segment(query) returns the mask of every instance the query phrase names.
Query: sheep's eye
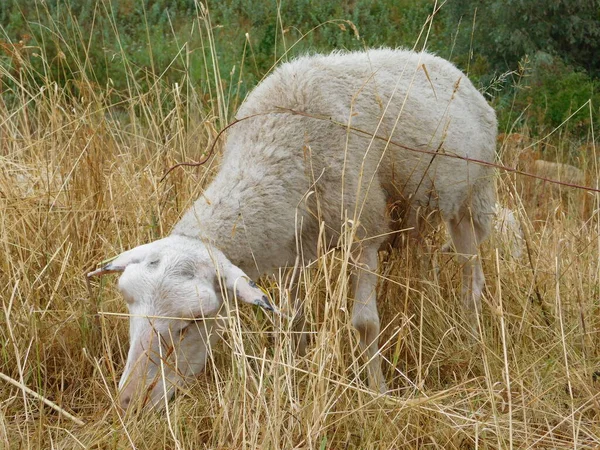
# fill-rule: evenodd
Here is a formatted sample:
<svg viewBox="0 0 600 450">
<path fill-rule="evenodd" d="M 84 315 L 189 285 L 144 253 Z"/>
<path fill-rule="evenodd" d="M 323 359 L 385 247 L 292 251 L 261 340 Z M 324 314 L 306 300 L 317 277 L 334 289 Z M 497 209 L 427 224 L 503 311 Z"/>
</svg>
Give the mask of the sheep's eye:
<svg viewBox="0 0 600 450">
<path fill-rule="evenodd" d="M 192 279 L 195 277 L 195 273 L 192 271 L 182 270 L 174 273 L 174 275 L 176 275 L 178 277 L 191 280 Z"/>
<path fill-rule="evenodd" d="M 177 276 L 187 279 L 192 279 L 195 277 L 196 273 L 196 268 L 194 264 L 192 263 L 182 263 L 182 264 L 175 268 L 174 273 Z"/>
<path fill-rule="evenodd" d="M 169 329 L 162 332 L 158 334 L 162 343 L 166 346 L 171 345 L 177 340 L 182 338 L 188 331 L 190 327 L 194 322 L 187 320 L 178 320 L 169 325 Z"/>
<path fill-rule="evenodd" d="M 183 325 L 180 329 L 179 331 L 179 335 L 182 336 L 188 331 L 190 327 L 194 322 L 190 321 L 185 321 Z"/>
<path fill-rule="evenodd" d="M 160 261 L 157 259 L 150 261 L 148 264 L 149 267 L 154 268 L 158 266 Z"/>
</svg>

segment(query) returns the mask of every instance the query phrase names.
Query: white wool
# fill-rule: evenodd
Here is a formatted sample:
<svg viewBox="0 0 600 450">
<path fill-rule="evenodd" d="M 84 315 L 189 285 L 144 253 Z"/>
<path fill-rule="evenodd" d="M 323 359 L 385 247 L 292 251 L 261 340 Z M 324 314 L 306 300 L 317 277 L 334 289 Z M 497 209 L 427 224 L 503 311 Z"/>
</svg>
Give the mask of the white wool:
<svg viewBox="0 0 600 450">
<path fill-rule="evenodd" d="M 356 204 L 363 205 L 359 219 L 365 236 L 376 236 L 390 232 L 385 203 L 410 201 L 413 207 L 439 208 L 445 220 L 460 218 L 467 206 L 473 207 L 475 224 L 489 230 L 495 197 L 490 167 L 438 155 L 432 160 L 432 154 L 412 151 L 386 142 L 390 137 L 396 144 L 427 152 L 439 152 L 492 162 L 495 154 L 496 121 L 494 112 L 464 74 L 447 61 L 427 53 L 385 49 L 351 53 L 338 53 L 303 57 L 281 66 L 250 94 L 236 115 L 237 119 L 258 115 L 234 125 L 229 131 L 221 168 L 214 181 L 174 228 L 172 233 L 206 239 L 221 249 L 230 260 L 251 276 L 272 272 L 279 267 L 291 264 L 296 258 L 295 217 L 297 211 L 302 222 L 304 248 L 315 256 L 319 219 L 332 226 L 329 241 L 335 243 L 345 210 L 352 219 Z M 306 115 L 295 115 L 289 109 Z M 373 133 L 383 139 L 372 139 Z M 350 127 L 367 133 L 352 131 Z M 321 217 L 317 213 L 317 199 Z"/>
<path fill-rule="evenodd" d="M 477 312 L 484 281 L 476 247 L 490 232 L 495 200 L 493 170 L 488 164 L 494 161 L 497 128 L 495 113 L 465 75 L 447 61 L 430 54 L 384 49 L 361 52 L 306 56 L 280 66 L 251 92 L 235 117 L 240 121 L 229 129 L 222 164 L 215 179 L 165 239 L 133 249 L 96 273 L 124 270 L 120 285 L 132 310 L 148 316 L 157 315 L 214 317 L 215 309 L 224 301 L 221 290 L 234 291 L 244 301 L 273 309 L 249 279 L 293 264 L 297 257 L 296 230 L 300 230 L 304 259 L 316 258 L 319 230 L 324 228 L 326 242 L 336 246 L 342 225 L 351 218 L 359 241 L 352 250 L 361 270 L 351 275 L 355 302 L 351 317 L 368 360 L 369 383 L 373 389 L 386 390 L 378 355 L 379 321 L 376 304 L 378 250 L 394 228 L 390 210 L 401 211 L 406 225 L 413 228 L 412 237 L 418 237 L 422 215 L 436 209 L 446 222 L 463 266 L 463 297 L 466 307 Z M 164 393 L 162 380 L 153 384 L 151 378 L 159 372 L 153 359 L 147 364 L 135 364 L 157 353 L 155 333 L 160 333 L 164 340 L 170 329 L 184 336 L 174 353 L 187 364 L 179 367 L 182 378 L 167 370 L 166 379 L 175 384 L 201 370 L 213 335 L 210 328 L 196 331 L 188 320 L 176 326 L 156 320 L 153 329 L 146 318 L 131 318 L 131 348 L 121 384 L 121 402 L 126 408 L 139 386 L 152 386 L 150 397 L 152 404 L 159 404 Z M 304 337 L 299 344 L 300 351 L 307 344 Z"/>
</svg>

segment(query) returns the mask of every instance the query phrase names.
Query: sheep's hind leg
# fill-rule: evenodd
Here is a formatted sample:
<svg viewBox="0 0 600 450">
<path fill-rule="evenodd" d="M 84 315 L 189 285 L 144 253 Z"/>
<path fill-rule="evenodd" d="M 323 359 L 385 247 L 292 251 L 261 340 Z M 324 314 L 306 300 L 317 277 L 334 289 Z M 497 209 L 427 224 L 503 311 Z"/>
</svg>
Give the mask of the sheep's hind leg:
<svg viewBox="0 0 600 450">
<path fill-rule="evenodd" d="M 383 393 L 387 391 L 387 387 L 381 367 L 378 344 L 380 329 L 380 323 L 377 310 L 376 297 L 378 258 L 378 246 L 370 246 L 363 249 L 358 259 L 359 266 L 352 275 L 351 279 L 354 295 L 354 301 L 352 315 L 352 324 L 358 330 L 360 337 L 360 345 L 363 353 L 367 360 L 368 379 L 370 388 Z"/>
<path fill-rule="evenodd" d="M 479 231 L 477 225 L 470 220 L 470 216 L 466 215 L 459 220 L 452 220 L 448 221 L 448 227 L 457 253 L 462 266 L 462 295 L 463 303 L 470 316 L 470 320 L 476 323 L 477 316 L 481 310 L 481 296 L 484 285 L 484 275 L 478 251 L 479 243 L 484 234 Z"/>
</svg>

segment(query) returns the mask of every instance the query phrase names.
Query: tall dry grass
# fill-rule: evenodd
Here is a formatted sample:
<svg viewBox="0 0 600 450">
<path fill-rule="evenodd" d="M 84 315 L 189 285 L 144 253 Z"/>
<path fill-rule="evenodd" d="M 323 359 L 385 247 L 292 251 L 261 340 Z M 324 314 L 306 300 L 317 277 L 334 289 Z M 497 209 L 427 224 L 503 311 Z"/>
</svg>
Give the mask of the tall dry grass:
<svg viewBox="0 0 600 450">
<path fill-rule="evenodd" d="M 158 75 L 147 90 L 141 89 L 131 67 L 130 90 L 115 101 L 109 86 L 101 86 L 82 75 L 77 99 L 55 84 L 34 85 L 26 63 L 16 70 L 3 70 L 0 75 L 13 86 L 0 101 L 0 279 L 2 306 L 0 313 L 0 448 L 178 448 L 597 448 L 600 444 L 599 264 L 600 244 L 597 197 L 588 192 L 593 206 L 585 217 L 569 208 L 550 208 L 536 200 L 540 184 L 521 184 L 514 175 L 498 176 L 501 202 L 514 208 L 525 232 L 526 251 L 520 260 L 502 258 L 504 241 L 497 236 L 481 248 L 487 282 L 483 312 L 475 332 L 463 319 L 458 297 L 460 268 L 450 254 L 414 255 L 408 247 L 382 256 L 379 292 L 383 331 L 380 340 L 390 395 L 369 392 L 356 334 L 350 324 L 349 271 L 358 270 L 343 245 L 299 270 L 312 342 L 305 358 L 295 355 L 289 324 L 246 306 L 234 311 L 223 331 L 223 343 L 213 349 L 207 369 L 194 384 L 180 391 L 166 412 L 120 415 L 115 401 L 117 382 L 127 354 L 127 311 L 110 277 L 88 288 L 83 275 L 99 262 L 133 246 L 165 235 L 218 168 L 218 155 L 200 169 L 176 170 L 161 184 L 162 173 L 178 160 L 199 159 L 227 119 L 230 98 L 218 82 L 213 84 L 211 110 L 191 80 L 183 76 L 181 85 L 167 86 Z M 218 79 L 208 16 L 199 15 L 197 28 L 205 34 L 207 71 Z M 262 281 L 276 299 L 284 298 L 288 273 Z M 589 180 L 598 180 L 594 145 L 585 155 Z M 429 238 L 434 249 L 445 239 L 441 231 Z M 431 257 L 440 270 L 430 270 L 426 259 Z"/>
</svg>

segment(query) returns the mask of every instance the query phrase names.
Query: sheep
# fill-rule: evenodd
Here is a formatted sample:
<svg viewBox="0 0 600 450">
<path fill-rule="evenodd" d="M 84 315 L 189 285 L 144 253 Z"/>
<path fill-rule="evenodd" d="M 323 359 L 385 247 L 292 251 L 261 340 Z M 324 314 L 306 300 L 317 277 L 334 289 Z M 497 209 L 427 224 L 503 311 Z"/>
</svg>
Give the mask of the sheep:
<svg viewBox="0 0 600 450">
<path fill-rule="evenodd" d="M 576 217 L 586 220 L 590 217 L 591 197 L 585 190 L 578 189 L 554 183 L 545 183 L 540 180 L 535 180 L 534 184 L 536 192 L 537 204 L 556 211 L 561 210 L 564 212 L 568 212 Z M 558 181 L 581 186 L 588 185 L 589 180 L 586 179 L 586 175 L 584 171 L 572 165 L 538 159 L 534 161 L 532 168 L 534 174 L 549 180 Z"/>
<path fill-rule="evenodd" d="M 479 310 L 484 277 L 477 246 L 489 235 L 495 201 L 493 162 L 497 129 L 496 114 L 464 74 L 449 62 L 431 54 L 402 50 L 382 49 L 304 56 L 281 65 L 249 94 L 236 115 L 237 122 L 229 128 L 221 166 L 214 179 L 167 237 L 126 251 L 89 276 L 122 271 L 118 284 L 130 312 L 130 349 L 119 385 L 121 406 L 126 410 L 139 389 L 146 389 L 147 405 L 164 405 L 177 386 L 204 369 L 208 348 L 218 340 L 214 329 L 217 314 L 228 297 L 279 312 L 253 280 L 295 263 L 299 238 L 305 261 L 318 257 L 317 240 L 335 247 L 344 225 L 351 224 L 355 233 L 352 253 L 357 269 L 350 274 L 354 300 L 352 318 L 366 359 L 369 388 L 386 393 L 387 389 L 379 358 L 378 339 L 380 326 L 376 302 L 378 251 L 394 230 L 387 206 L 401 204 L 412 237 L 418 242 L 424 215 L 434 210 L 445 221 L 462 264 L 462 296 L 465 307 L 474 315 Z M 177 368 L 160 361 L 173 352 L 177 358 Z M 297 351 L 305 353 L 307 335 L 300 336 Z"/>
<path fill-rule="evenodd" d="M 552 183 L 555 181 L 582 186 L 589 182 L 584 171 L 570 164 L 549 161 L 542 159 L 544 151 L 544 145 L 542 141 L 533 142 L 528 135 L 515 133 L 507 134 L 498 134 L 497 142 L 501 145 L 499 152 L 503 164 L 521 171 L 541 177 L 551 181 L 542 187 L 542 180 L 525 176 L 518 176 L 515 180 L 515 186 L 523 199 L 532 198 L 534 205 L 541 208 L 528 208 L 533 211 L 537 211 L 537 219 L 546 219 L 548 210 L 559 211 L 574 211 L 586 221 L 590 216 L 591 203 L 589 195 L 583 190 Z M 585 146 L 578 149 L 576 153 L 580 155 L 587 155 L 589 149 Z"/>
<path fill-rule="evenodd" d="M 586 220 L 590 217 L 591 197 L 585 190 L 554 183 L 553 181 L 559 181 L 565 183 L 582 186 L 588 185 L 589 181 L 584 171 L 572 165 L 540 159 L 531 160 L 529 165 L 525 167 L 525 171 L 543 179 L 524 177 L 518 180 L 517 188 L 522 193 L 522 197 L 529 199 L 531 204 L 536 207 L 532 209 L 537 220 L 546 220 L 549 212 L 555 213 L 559 212 L 567 214 Z"/>
<path fill-rule="evenodd" d="M 552 180 L 562 181 L 567 183 L 579 185 L 585 185 L 586 180 L 584 172 L 580 169 L 574 166 L 567 164 L 538 159 L 533 162 L 533 166 L 532 171 L 537 175 Z"/>
</svg>

